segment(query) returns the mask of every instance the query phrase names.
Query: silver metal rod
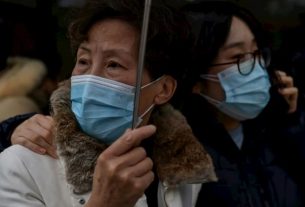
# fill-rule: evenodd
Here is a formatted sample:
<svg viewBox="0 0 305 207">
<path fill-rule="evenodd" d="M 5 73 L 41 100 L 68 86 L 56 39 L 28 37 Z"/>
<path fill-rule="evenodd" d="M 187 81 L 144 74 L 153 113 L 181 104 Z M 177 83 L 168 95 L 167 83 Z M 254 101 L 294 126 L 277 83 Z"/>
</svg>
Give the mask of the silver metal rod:
<svg viewBox="0 0 305 207">
<path fill-rule="evenodd" d="M 145 0 L 145 4 L 143 18 L 141 36 L 139 50 L 138 65 L 137 70 L 136 81 L 135 90 L 134 105 L 133 116 L 132 125 L 132 129 L 136 128 L 137 127 L 138 119 L 139 99 L 141 90 L 142 77 L 143 67 L 144 69 L 145 56 L 146 44 L 147 36 L 149 21 L 149 17 L 151 4 L 151 0 Z"/>
</svg>

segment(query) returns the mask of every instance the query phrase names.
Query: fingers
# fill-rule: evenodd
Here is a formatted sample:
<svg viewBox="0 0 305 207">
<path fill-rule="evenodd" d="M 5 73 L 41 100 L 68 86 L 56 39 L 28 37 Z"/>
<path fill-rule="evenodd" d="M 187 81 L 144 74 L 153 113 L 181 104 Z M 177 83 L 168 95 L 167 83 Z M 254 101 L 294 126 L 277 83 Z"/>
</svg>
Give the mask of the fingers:
<svg viewBox="0 0 305 207">
<path fill-rule="evenodd" d="M 136 165 L 132 166 L 132 168 L 127 168 L 126 173 L 127 175 L 132 177 L 139 178 L 144 176 L 151 171 L 153 167 L 153 163 L 151 159 L 147 157 L 146 158 L 137 163 Z"/>
<path fill-rule="evenodd" d="M 97 160 L 94 172 L 93 181 L 93 186 L 92 195 L 88 202 L 92 202 L 96 206 L 106 203 L 116 206 L 125 206 L 129 203 L 132 207 L 138 199 L 143 195 L 146 188 L 153 182 L 154 176 L 152 169 L 153 167 L 153 162 L 147 155 L 143 147 L 139 147 L 141 141 L 151 136 L 156 131 L 156 127 L 152 125 L 148 125 L 132 130 L 127 130 L 120 138 L 101 153 Z M 107 193 L 111 191 L 111 194 Z"/>
<path fill-rule="evenodd" d="M 298 90 L 296 87 L 293 87 L 289 88 L 285 88 L 279 89 L 279 93 L 283 96 L 289 105 L 288 113 L 292 113 L 296 111 L 297 109 Z"/>
<path fill-rule="evenodd" d="M 126 154 L 121 155 L 117 161 L 118 161 L 117 166 L 123 168 L 136 165 L 138 163 L 144 159 L 146 158 L 146 152 L 143 147 L 136 147 L 134 148 L 126 153 Z"/>
<path fill-rule="evenodd" d="M 36 153 L 41 154 L 48 154 L 52 157 L 56 159 L 58 158 L 57 154 L 56 153 L 56 148 L 53 146 L 47 147 L 47 145 L 48 144 L 44 144 L 44 146 L 46 146 L 46 147 L 41 147 L 43 144 L 36 144 L 35 142 L 31 142 L 25 137 L 17 137 L 19 138 L 15 138 L 17 144 L 23 145 L 25 147 L 31 150 Z"/>
<path fill-rule="evenodd" d="M 110 166 L 109 164 L 107 170 L 108 168 L 109 175 L 111 175 L 115 177 L 115 179 L 120 180 L 116 182 L 118 182 L 127 184 L 130 183 L 130 185 L 138 185 L 135 183 L 141 184 L 143 191 L 152 182 L 154 177 L 152 172 L 153 164 L 152 160 L 147 157 L 145 157 L 141 159 L 137 158 L 137 161 L 133 160 L 135 164 L 131 165 L 124 163 L 124 159 L 120 160 L 119 163 L 115 161 L 114 160 Z M 131 157 L 129 157 L 129 159 L 134 159 Z M 119 157 L 117 161 L 120 159 Z"/>
<path fill-rule="evenodd" d="M 154 179 L 154 173 L 152 171 L 148 171 L 148 172 L 143 175 L 144 176 L 134 178 L 134 187 L 135 191 L 139 192 L 138 195 L 140 198 L 140 195 L 143 195 L 145 191 L 153 181 Z"/>
<path fill-rule="evenodd" d="M 293 79 L 292 77 L 287 75 L 284 71 L 280 71 L 278 70 L 277 69 L 276 74 L 278 78 L 281 83 L 282 84 L 286 87 L 293 87 L 294 85 Z"/>
<path fill-rule="evenodd" d="M 14 138 L 14 143 L 12 144 L 19 144 L 35 152 L 36 153 L 40 154 L 44 154 L 46 153 L 46 149 L 41 147 L 37 144 L 33 143 L 35 142 L 31 142 L 25 137 L 16 137 L 18 138 Z"/>
<path fill-rule="evenodd" d="M 99 206 L 105 203 L 112 204 L 115 206 L 124 206 L 130 204 L 129 206 L 134 206 L 135 202 L 142 196 L 149 185 L 153 182 L 154 178 L 154 173 L 152 172 L 152 168 L 153 164 L 151 159 L 146 157 L 138 162 L 138 157 L 137 160 L 137 164 L 130 166 L 124 168 L 125 164 L 121 165 L 122 161 L 119 161 L 120 157 L 113 159 L 106 160 L 101 158 L 103 156 L 100 156 L 96 165 L 93 178 L 93 188 L 91 196 L 89 200 L 95 202 L 95 206 Z M 127 154 L 132 155 L 129 159 L 133 159 L 135 154 L 129 153 Z M 123 160 L 127 160 L 124 157 Z M 118 165 L 115 163 L 121 163 Z"/>
<path fill-rule="evenodd" d="M 47 154 L 54 158 L 54 159 L 58 159 L 57 150 L 56 152 L 56 147 L 57 146 L 53 145 L 44 149 L 46 149 L 46 154 Z"/>
<path fill-rule="evenodd" d="M 281 84 L 283 87 L 278 90 L 280 94 L 284 97 L 286 101 L 289 105 L 288 113 L 292 113 L 296 111 L 297 109 L 298 90 L 294 85 L 293 79 L 292 77 L 287 75 L 285 72 L 281 71 L 276 71 L 276 74 L 281 83 Z"/>
<path fill-rule="evenodd" d="M 125 153 L 131 149 L 137 146 L 141 143 L 141 141 L 153 135 L 156 131 L 156 127 L 152 125 L 148 125 L 132 130 L 128 129 L 122 136 L 106 149 L 104 153 L 106 157 L 107 156 L 119 156 Z"/>
<path fill-rule="evenodd" d="M 51 117 L 38 114 L 34 115 L 34 116 L 20 124 L 14 131 L 11 137 L 12 144 L 19 144 L 24 146 L 37 153 L 42 154 L 48 154 L 53 157 L 57 158 L 55 146 L 53 144 L 53 137 L 54 139 L 53 131 L 54 125 L 53 120 Z"/>
</svg>

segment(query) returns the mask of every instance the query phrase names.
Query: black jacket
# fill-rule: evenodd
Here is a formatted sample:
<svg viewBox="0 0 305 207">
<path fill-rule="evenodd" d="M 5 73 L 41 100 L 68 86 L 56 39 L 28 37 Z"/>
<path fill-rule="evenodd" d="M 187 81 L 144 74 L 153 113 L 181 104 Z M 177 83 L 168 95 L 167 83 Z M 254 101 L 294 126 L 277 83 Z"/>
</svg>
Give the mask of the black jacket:
<svg viewBox="0 0 305 207">
<path fill-rule="evenodd" d="M 27 113 L 29 114 L 18 115 L 3 121 L 3 122 L 0 123 L 0 152 L 4 151 L 3 150 L 11 145 L 10 138 L 11 135 L 15 128 L 24 121 L 34 115 L 36 113 Z"/>
<path fill-rule="evenodd" d="M 213 115 L 209 109 L 210 105 L 200 96 L 196 95 L 192 95 L 187 101 L 183 109 L 183 112 L 192 128 L 194 133 L 210 154 L 212 158 L 219 181 L 212 183 L 203 184 L 197 204 L 197 206 L 208 207 L 220 206 L 223 207 L 290 207 L 305 206 L 300 188 L 302 186 L 297 175 L 297 167 L 300 163 L 295 164 L 296 152 L 289 148 L 290 144 L 285 137 L 288 134 L 283 132 L 275 121 L 271 122 L 264 117 L 243 123 L 244 137 L 244 141 L 241 150 L 237 148 L 234 142 L 221 124 L 217 122 Z"/>
</svg>

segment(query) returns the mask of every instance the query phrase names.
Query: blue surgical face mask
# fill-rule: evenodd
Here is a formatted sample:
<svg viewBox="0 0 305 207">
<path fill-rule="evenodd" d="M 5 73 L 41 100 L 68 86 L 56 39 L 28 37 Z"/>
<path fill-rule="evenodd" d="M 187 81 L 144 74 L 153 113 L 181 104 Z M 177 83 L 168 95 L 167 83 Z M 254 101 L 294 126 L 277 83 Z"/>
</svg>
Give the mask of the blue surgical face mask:
<svg viewBox="0 0 305 207">
<path fill-rule="evenodd" d="M 134 104 L 135 87 L 108 79 L 92 75 L 71 76 L 71 94 L 72 110 L 78 122 L 81 129 L 87 134 L 97 139 L 106 144 L 110 144 L 120 137 L 124 133 L 127 128 L 131 128 Z M 138 119 L 138 125 L 141 123 L 142 119 L 155 105 L 151 105 Z M 160 78 L 142 87 L 142 89 L 154 83 L 160 79 Z"/>
<path fill-rule="evenodd" d="M 219 81 L 225 93 L 225 101 L 219 101 L 208 96 L 204 94 L 200 94 L 212 104 L 216 106 L 219 110 L 231 117 L 237 120 L 241 121 L 254 118 L 263 110 L 269 101 L 270 97 L 269 91 L 270 87 L 270 83 L 268 75 L 265 69 L 261 67 L 257 60 L 253 70 L 249 75 L 240 75 L 237 65 L 228 68 L 221 72 L 216 75 L 201 75 L 201 78 L 208 80 L 215 81 Z M 250 69 L 253 60 L 249 60 L 239 65 L 246 71 L 248 66 Z"/>
</svg>

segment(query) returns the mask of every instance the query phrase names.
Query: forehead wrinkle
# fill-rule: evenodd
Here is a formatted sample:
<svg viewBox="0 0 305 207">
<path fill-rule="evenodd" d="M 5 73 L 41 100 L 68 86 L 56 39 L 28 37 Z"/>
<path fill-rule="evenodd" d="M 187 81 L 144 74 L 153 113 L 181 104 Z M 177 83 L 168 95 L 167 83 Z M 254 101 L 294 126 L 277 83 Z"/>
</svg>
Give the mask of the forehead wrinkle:
<svg viewBox="0 0 305 207">
<path fill-rule="evenodd" d="M 88 44 L 82 43 L 79 47 L 79 49 L 89 53 L 91 53 L 91 49 L 86 45 Z"/>
<path fill-rule="evenodd" d="M 137 57 L 138 51 L 138 40 L 136 37 L 131 41 L 126 42 L 127 40 L 119 38 L 117 40 L 113 40 L 109 41 L 99 40 L 95 38 L 90 38 L 88 43 L 87 44 L 87 49 L 91 50 L 90 49 L 90 47 L 95 48 L 98 52 L 108 56 L 131 56 L 136 55 Z M 134 48 L 136 49 L 131 49 Z"/>
</svg>

